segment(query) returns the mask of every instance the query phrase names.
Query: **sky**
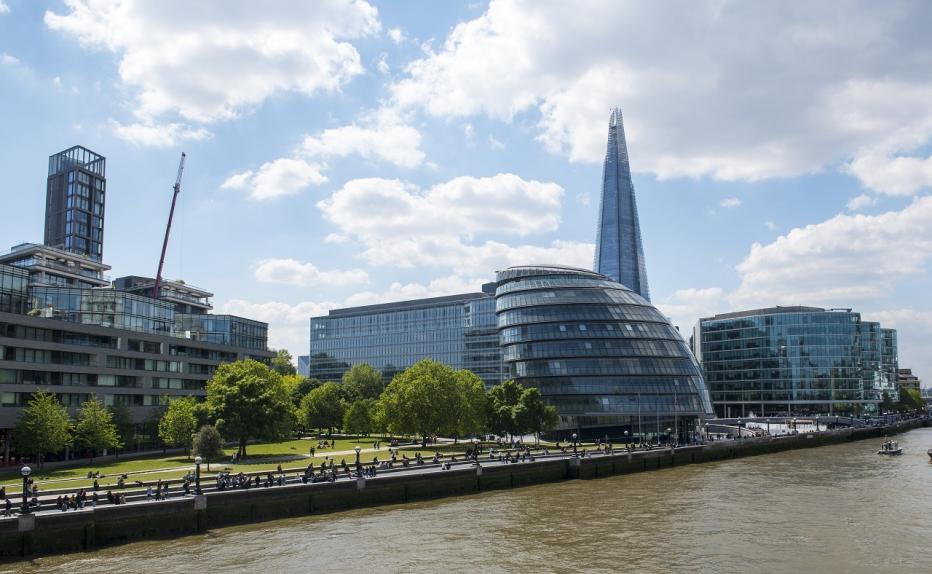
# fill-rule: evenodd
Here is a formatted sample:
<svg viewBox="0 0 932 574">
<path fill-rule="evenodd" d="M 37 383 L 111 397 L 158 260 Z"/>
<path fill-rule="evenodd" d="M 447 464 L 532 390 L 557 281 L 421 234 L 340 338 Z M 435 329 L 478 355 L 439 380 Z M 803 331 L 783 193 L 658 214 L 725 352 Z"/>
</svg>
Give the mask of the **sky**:
<svg viewBox="0 0 932 574">
<path fill-rule="evenodd" d="M 4 175 L 0 245 L 42 240 L 47 156 L 79 143 L 107 157 L 108 195 L 103 256 L 115 276 L 155 274 L 180 152 L 188 153 L 164 274 L 213 291 L 215 310 L 270 322 L 270 346 L 307 354 L 309 319 L 332 308 L 473 291 L 510 264 L 554 263 L 591 267 L 609 114 L 614 105 L 623 109 L 653 302 L 688 335 L 699 316 L 777 304 L 852 308 L 899 331 L 900 364 L 932 382 L 932 303 L 929 298 L 932 236 L 932 3 L 918 2 L 559 2 L 507 0 L 490 2 L 218 1 L 0 0 L 0 170 Z"/>
</svg>

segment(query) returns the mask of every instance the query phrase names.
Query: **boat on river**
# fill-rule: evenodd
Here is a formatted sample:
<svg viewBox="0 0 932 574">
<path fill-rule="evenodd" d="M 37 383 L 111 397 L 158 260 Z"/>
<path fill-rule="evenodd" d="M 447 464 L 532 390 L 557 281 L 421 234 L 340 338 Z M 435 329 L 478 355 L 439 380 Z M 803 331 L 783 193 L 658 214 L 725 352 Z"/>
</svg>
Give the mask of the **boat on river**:
<svg viewBox="0 0 932 574">
<path fill-rule="evenodd" d="M 902 455 L 903 449 L 899 447 L 897 442 L 892 440 L 887 440 L 882 444 L 881 449 L 877 451 L 877 454 L 882 455 Z"/>
</svg>

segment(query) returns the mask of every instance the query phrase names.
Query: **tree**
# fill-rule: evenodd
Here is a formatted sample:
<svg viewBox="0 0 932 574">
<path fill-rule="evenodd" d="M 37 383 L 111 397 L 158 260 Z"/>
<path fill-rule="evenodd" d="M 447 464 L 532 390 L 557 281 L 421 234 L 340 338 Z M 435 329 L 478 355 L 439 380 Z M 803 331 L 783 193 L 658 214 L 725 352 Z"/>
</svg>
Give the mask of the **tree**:
<svg viewBox="0 0 932 574">
<path fill-rule="evenodd" d="M 304 396 L 314 389 L 322 385 L 322 382 L 315 378 L 303 377 L 299 375 L 285 375 L 283 379 L 290 398 L 295 407 L 299 407 Z"/>
<path fill-rule="evenodd" d="M 925 408 L 924 402 L 923 402 L 920 391 L 917 389 L 900 388 L 900 398 L 899 403 L 902 409 L 907 411 L 912 410 L 921 410 Z"/>
<path fill-rule="evenodd" d="M 367 364 L 358 364 L 351 367 L 342 377 L 343 390 L 348 400 L 352 402 L 358 399 L 377 399 L 381 394 L 386 386 L 383 383 L 382 376 L 380 372 Z"/>
<path fill-rule="evenodd" d="M 487 424 L 488 399 L 483 381 L 475 374 L 467 370 L 461 370 L 454 373 L 459 395 L 459 406 L 456 411 L 456 427 L 454 431 L 454 437 L 479 434 L 486 430 Z"/>
<path fill-rule="evenodd" d="M 882 413 L 887 413 L 892 411 L 896 408 L 896 404 L 887 392 L 888 391 L 882 391 L 882 400 L 880 406 Z"/>
<path fill-rule="evenodd" d="M 328 429 L 328 436 L 332 434 L 333 428 L 342 424 L 344 417 L 345 405 L 339 385 L 332 382 L 328 382 L 308 393 L 302 400 L 300 410 L 302 420 L 309 428 Z"/>
<path fill-rule="evenodd" d="M 41 469 L 43 465 L 43 455 L 47 453 L 57 453 L 64 449 L 71 441 L 71 424 L 67 410 L 58 400 L 55 395 L 42 391 L 36 391 L 21 412 L 16 426 L 13 433 L 18 452 L 24 455 L 34 455 Z"/>
<path fill-rule="evenodd" d="M 123 405 L 116 405 L 108 407 L 111 413 L 112 420 L 117 429 L 118 435 L 125 446 L 128 445 L 134 441 L 136 434 L 136 426 L 127 407 Z"/>
<path fill-rule="evenodd" d="M 79 411 L 74 431 L 74 442 L 76 447 L 89 449 L 91 453 L 91 464 L 95 454 L 108 449 L 122 448 L 123 443 L 119 435 L 118 430 L 112 419 L 112 413 L 104 407 L 102 403 L 96 397 L 83 403 Z"/>
<path fill-rule="evenodd" d="M 376 406 L 376 399 L 356 399 L 346 410 L 343 420 L 343 431 L 358 435 L 367 435 L 371 433 L 373 429 L 373 417 Z"/>
<path fill-rule="evenodd" d="M 239 456 L 246 456 L 246 442 L 254 437 L 269 440 L 280 440 L 290 432 L 295 414 L 280 374 L 258 361 L 248 359 L 220 365 L 207 384 L 206 408 L 220 433 L 237 441 Z"/>
<path fill-rule="evenodd" d="M 449 367 L 428 359 L 424 359 L 395 376 L 382 395 L 380 403 L 388 429 L 395 433 L 406 434 L 420 434 L 422 438 L 422 446 L 426 446 L 426 437 L 448 431 L 454 431 L 457 418 L 457 410 L 461 405 L 461 398 L 454 371 Z"/>
<path fill-rule="evenodd" d="M 530 387 L 524 389 L 513 412 L 516 426 L 521 434 L 528 433 L 534 433 L 538 445 L 540 433 L 553 429 L 559 423 L 556 408 L 545 404 L 537 387 Z"/>
<path fill-rule="evenodd" d="M 271 360 L 270 365 L 271 369 L 282 375 L 295 375 L 297 372 L 293 362 L 293 358 L 289 351 L 285 349 L 280 349 L 275 351 L 275 355 Z"/>
<path fill-rule="evenodd" d="M 158 429 L 159 436 L 166 445 L 174 447 L 184 447 L 187 452 L 192 438 L 198 427 L 197 410 L 197 400 L 193 397 L 182 397 L 171 401 L 159 422 Z"/>
<path fill-rule="evenodd" d="M 207 471 L 210 471 L 210 460 L 222 457 L 223 453 L 223 440 L 218 430 L 214 427 L 210 425 L 203 425 L 193 438 L 192 445 L 192 449 L 195 455 L 200 456 L 207 462 Z"/>
<path fill-rule="evenodd" d="M 488 409 L 488 415 L 489 427 L 496 433 L 500 435 L 507 434 L 511 436 L 522 433 L 515 418 L 515 409 L 519 403 L 524 387 L 513 380 L 507 380 L 502 383 L 493 387 L 489 390 Z"/>
</svg>

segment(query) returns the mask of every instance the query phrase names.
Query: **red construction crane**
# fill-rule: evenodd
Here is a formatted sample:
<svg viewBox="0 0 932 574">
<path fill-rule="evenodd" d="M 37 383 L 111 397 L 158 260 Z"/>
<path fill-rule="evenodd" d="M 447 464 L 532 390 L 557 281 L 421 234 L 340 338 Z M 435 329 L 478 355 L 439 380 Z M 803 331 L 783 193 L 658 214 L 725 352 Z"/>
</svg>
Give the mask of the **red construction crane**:
<svg viewBox="0 0 932 574">
<path fill-rule="evenodd" d="M 185 161 L 186 154 L 182 152 L 177 174 L 176 181 L 173 188 L 173 195 L 170 212 L 167 224 L 157 272 L 153 289 L 152 297 L 158 299 L 160 295 L 160 289 L 162 278 L 162 271 L 167 248 L 172 221 L 178 195 L 181 189 L 181 182 Z"/>
</svg>

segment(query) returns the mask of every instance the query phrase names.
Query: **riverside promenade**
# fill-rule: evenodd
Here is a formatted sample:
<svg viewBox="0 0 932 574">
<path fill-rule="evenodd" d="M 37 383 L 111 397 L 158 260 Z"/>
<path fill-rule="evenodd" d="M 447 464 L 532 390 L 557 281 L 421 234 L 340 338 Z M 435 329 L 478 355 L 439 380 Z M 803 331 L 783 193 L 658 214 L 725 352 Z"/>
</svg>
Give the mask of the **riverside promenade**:
<svg viewBox="0 0 932 574">
<path fill-rule="evenodd" d="M 349 478 L 344 475 L 331 481 L 304 483 L 299 469 L 284 469 L 284 485 L 218 490 L 213 481 L 203 483 L 204 495 L 184 496 L 179 492 L 170 492 L 167 501 L 149 501 L 144 490 L 126 489 L 127 503 L 116 505 L 103 504 L 72 511 L 45 510 L 16 517 L 0 519 L 0 555 L 5 561 L 39 555 L 89 550 L 103 546 L 138 540 L 187 535 L 234 524 L 392 504 L 572 479 L 585 479 L 804 448 L 857 440 L 880 438 L 927 424 L 926 420 L 916 419 L 884 427 L 832 430 L 777 437 L 746 438 L 720 441 L 704 445 L 631 451 L 616 448 L 614 452 L 592 451 L 577 456 L 572 453 L 535 454 L 515 463 L 480 457 L 479 463 L 461 462 L 449 465 L 429 464 L 379 471 L 375 476 Z"/>
</svg>

